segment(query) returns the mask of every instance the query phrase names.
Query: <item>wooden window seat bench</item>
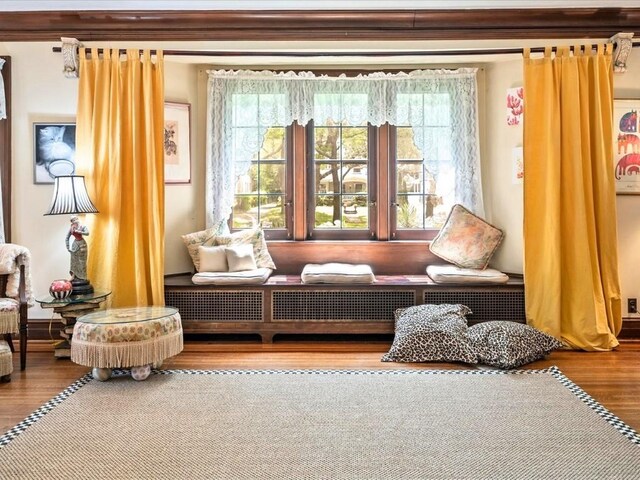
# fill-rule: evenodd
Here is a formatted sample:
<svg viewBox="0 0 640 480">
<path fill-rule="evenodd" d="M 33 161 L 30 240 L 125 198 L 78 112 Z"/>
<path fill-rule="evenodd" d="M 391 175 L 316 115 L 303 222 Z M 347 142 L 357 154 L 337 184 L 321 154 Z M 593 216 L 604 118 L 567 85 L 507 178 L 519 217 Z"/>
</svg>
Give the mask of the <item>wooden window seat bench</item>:
<svg viewBox="0 0 640 480">
<path fill-rule="evenodd" d="M 494 320 L 525 322 L 524 295 L 524 284 L 521 277 L 513 277 L 507 283 L 498 285 L 474 285 L 436 284 L 426 275 L 376 275 L 376 282 L 372 284 L 302 284 L 299 275 L 273 275 L 263 285 L 231 286 L 194 285 L 191 281 L 191 273 L 165 276 L 165 304 L 178 308 L 183 322 L 184 333 L 191 334 L 232 333 L 237 334 L 259 334 L 265 343 L 270 343 L 275 334 L 392 334 L 394 330 L 394 311 L 399 308 L 428 303 L 459 303 L 467 305 L 474 313 L 468 317 L 470 324 Z"/>
</svg>

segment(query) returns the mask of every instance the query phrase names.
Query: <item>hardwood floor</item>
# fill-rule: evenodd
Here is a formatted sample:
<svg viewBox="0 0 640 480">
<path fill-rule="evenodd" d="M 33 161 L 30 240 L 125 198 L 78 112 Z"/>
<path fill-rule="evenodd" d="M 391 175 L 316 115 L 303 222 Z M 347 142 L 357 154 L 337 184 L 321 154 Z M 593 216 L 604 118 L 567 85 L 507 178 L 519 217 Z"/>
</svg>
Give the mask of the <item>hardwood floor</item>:
<svg viewBox="0 0 640 480">
<path fill-rule="evenodd" d="M 390 345 L 390 340 L 370 339 L 346 340 L 345 339 L 303 339 L 277 339 L 274 344 L 263 344 L 256 340 L 239 340 L 187 341 L 184 352 L 162 365 L 167 369 L 263 369 L 267 368 L 290 369 L 322 368 L 329 369 L 415 369 L 476 368 L 459 364 L 401 364 L 380 362 L 380 358 Z M 634 429 L 640 429 L 640 341 L 625 341 L 616 351 L 597 353 L 562 351 L 552 353 L 547 359 L 530 364 L 527 368 L 543 368 L 555 364 L 568 377 Z M 20 372 L 18 355 L 14 356 L 14 372 L 10 383 L 0 384 L 0 436 L 89 370 L 66 359 L 54 359 L 50 344 L 42 342 L 30 342 L 26 371 Z"/>
</svg>

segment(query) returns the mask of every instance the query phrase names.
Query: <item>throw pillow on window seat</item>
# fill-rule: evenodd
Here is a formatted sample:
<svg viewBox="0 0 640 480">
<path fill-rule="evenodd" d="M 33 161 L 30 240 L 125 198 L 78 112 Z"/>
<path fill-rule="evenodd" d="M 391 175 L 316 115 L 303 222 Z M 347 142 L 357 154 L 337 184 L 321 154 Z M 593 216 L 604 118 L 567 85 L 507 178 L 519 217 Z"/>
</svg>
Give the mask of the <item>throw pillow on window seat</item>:
<svg viewBox="0 0 640 480">
<path fill-rule="evenodd" d="M 226 257 L 229 268 L 228 271 L 233 272 L 256 270 L 257 268 L 254 256 L 252 244 L 243 244 L 227 247 L 217 247 L 220 248 L 225 248 Z"/>
<path fill-rule="evenodd" d="M 199 252 L 199 259 L 200 265 L 199 272 L 224 272 L 229 271 L 229 265 L 228 267 L 226 248 L 222 246 L 201 246 L 198 248 Z"/>
<path fill-rule="evenodd" d="M 214 244 L 217 246 L 223 245 L 228 247 L 238 245 L 248 244 L 252 246 L 255 262 L 258 268 L 266 268 L 274 270 L 276 267 L 268 251 L 266 240 L 262 228 L 258 227 L 257 228 L 248 230 L 243 230 L 227 235 L 219 235 L 214 238 Z"/>
<path fill-rule="evenodd" d="M 420 305 L 398 310 L 396 316 L 394 341 L 388 353 L 382 357 L 382 361 L 407 362 L 462 362 L 472 364 L 477 363 L 477 355 L 466 335 L 467 327 L 466 315 L 472 312 L 466 306 L 460 305 L 440 304 L 442 305 Z"/>
<path fill-rule="evenodd" d="M 444 225 L 430 246 L 430 251 L 437 256 L 459 267 L 482 270 L 486 268 L 492 256 L 500 244 L 504 235 L 502 231 L 472 213 L 461 205 L 455 204 L 452 209 Z"/>
<path fill-rule="evenodd" d="M 428 265 L 426 271 L 427 275 L 436 283 L 463 284 L 502 284 L 508 282 L 509 276 L 495 269 L 487 268 L 483 270 L 462 268 L 452 265 Z"/>
<path fill-rule="evenodd" d="M 188 250 L 188 252 L 192 259 L 196 271 L 200 271 L 200 265 L 199 246 L 213 246 L 214 238 L 219 235 L 224 235 L 229 233 L 228 225 L 226 220 L 221 220 L 211 228 L 200 231 L 187 234 L 181 237 Z"/>
<path fill-rule="evenodd" d="M 559 340 L 528 325 L 509 321 L 491 321 L 477 324 L 468 328 L 466 335 L 478 355 L 478 362 L 504 369 L 512 369 L 543 358 L 554 350 L 562 348 L 563 344 Z"/>
</svg>

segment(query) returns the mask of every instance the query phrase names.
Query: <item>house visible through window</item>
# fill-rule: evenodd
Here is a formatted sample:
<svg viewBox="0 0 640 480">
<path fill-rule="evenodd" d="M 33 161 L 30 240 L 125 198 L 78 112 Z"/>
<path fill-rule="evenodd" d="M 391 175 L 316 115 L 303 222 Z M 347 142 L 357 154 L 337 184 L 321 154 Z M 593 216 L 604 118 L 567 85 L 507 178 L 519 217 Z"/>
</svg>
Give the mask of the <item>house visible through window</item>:
<svg viewBox="0 0 640 480">
<path fill-rule="evenodd" d="M 342 238 L 346 232 L 358 232 L 345 238 L 370 238 L 370 203 L 371 167 L 369 129 L 368 125 L 351 125 L 347 122 L 329 118 L 319 123 L 310 123 L 307 129 L 310 147 L 307 153 L 313 175 L 312 190 L 309 196 L 309 211 L 313 211 L 313 224 L 310 229 L 310 238 Z"/>
</svg>

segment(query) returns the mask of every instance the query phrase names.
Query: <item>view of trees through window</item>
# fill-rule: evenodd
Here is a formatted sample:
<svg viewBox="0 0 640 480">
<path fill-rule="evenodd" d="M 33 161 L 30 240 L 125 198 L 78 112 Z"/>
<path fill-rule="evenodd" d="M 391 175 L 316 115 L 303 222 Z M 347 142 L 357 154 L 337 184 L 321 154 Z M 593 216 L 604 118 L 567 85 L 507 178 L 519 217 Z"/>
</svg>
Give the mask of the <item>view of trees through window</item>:
<svg viewBox="0 0 640 480">
<path fill-rule="evenodd" d="M 422 121 L 413 120 L 412 126 L 396 126 L 395 176 L 396 184 L 396 229 L 401 230 L 415 230 L 438 229 L 444 224 L 447 215 L 453 205 L 454 175 L 451 159 L 451 138 L 450 97 L 445 94 L 412 94 L 399 96 L 399 101 L 411 103 L 412 114 Z M 427 139 L 430 147 L 425 153 L 417 146 L 427 143 L 422 141 L 416 141 L 417 136 L 422 140 Z"/>
<path fill-rule="evenodd" d="M 266 229 L 280 229 L 285 228 L 285 216 L 284 199 L 286 180 L 286 136 L 284 127 L 273 127 L 266 130 L 260 151 L 252 159 L 249 171 L 239 177 L 236 184 L 235 201 L 232 219 L 232 229 L 250 228 L 260 224 Z"/>
<path fill-rule="evenodd" d="M 367 126 L 352 126 L 345 123 L 338 123 L 330 119 L 323 125 L 313 125 L 313 139 L 314 205 L 314 229 L 369 229 L 369 189 L 368 170 L 369 160 L 368 149 L 369 143 Z"/>
<path fill-rule="evenodd" d="M 411 121 L 411 125 L 392 126 L 379 129 L 366 124 L 356 125 L 330 118 L 306 125 L 306 167 L 301 159 L 286 157 L 303 149 L 304 135 L 290 136 L 293 127 L 271 126 L 260 116 L 256 126 L 256 110 L 277 108 L 277 99 L 272 95 L 259 95 L 257 100 L 246 94 L 239 95 L 234 112 L 234 142 L 240 162 L 249 162 L 243 157 L 244 145 L 259 145 L 259 151 L 252 154 L 249 170 L 237 179 L 231 227 L 235 229 L 251 228 L 260 225 L 274 238 L 291 238 L 293 211 L 306 210 L 305 230 L 311 238 L 375 238 L 375 225 L 386 218 L 393 238 L 405 239 L 426 238 L 443 225 L 454 202 L 455 172 L 452 160 L 452 126 L 449 98 L 446 94 L 400 94 L 399 100 Z M 293 195 L 286 189 L 294 186 L 293 172 L 301 176 L 306 168 L 306 182 L 305 205 L 297 205 L 289 211 L 286 206 L 292 205 Z M 378 178 L 389 179 L 387 196 L 392 204 L 374 209 L 377 191 L 383 192 L 387 185 L 377 185 Z M 374 149 L 382 132 L 388 136 L 392 151 L 378 152 Z M 388 155 L 389 172 L 376 172 L 378 155 Z"/>
</svg>

